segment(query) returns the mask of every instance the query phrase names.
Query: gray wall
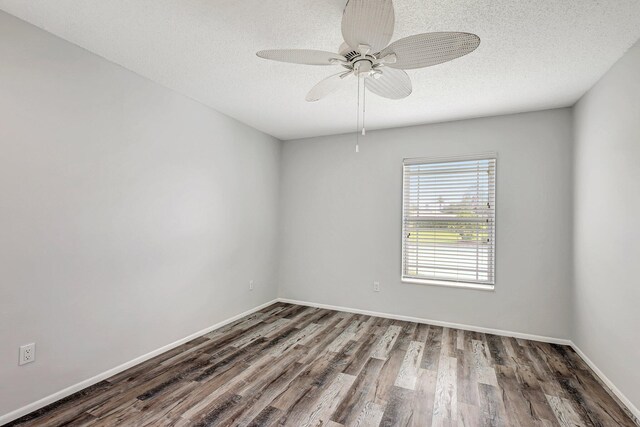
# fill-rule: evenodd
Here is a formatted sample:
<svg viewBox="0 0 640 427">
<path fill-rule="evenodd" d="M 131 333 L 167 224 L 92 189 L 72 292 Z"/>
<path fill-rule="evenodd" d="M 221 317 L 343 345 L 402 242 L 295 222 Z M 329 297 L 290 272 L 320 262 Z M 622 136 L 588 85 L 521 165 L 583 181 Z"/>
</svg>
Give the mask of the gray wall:
<svg viewBox="0 0 640 427">
<path fill-rule="evenodd" d="M 573 331 L 574 342 L 631 401 L 636 408 L 640 408 L 640 370 L 636 368 L 640 355 L 640 280 L 638 276 L 638 264 L 640 260 L 640 232 L 638 226 L 640 206 L 640 44 L 638 42 L 575 107 L 575 221 L 574 240 L 575 252 L 575 279 L 574 290 L 575 312 Z"/>
<path fill-rule="evenodd" d="M 281 297 L 540 335 L 569 339 L 571 299 L 572 137 L 571 109 L 549 111 L 371 132 L 362 141 L 359 155 L 354 152 L 355 134 L 284 142 L 282 151 L 280 293 Z M 401 283 L 401 186 L 403 158 L 459 155 L 497 151 L 497 280 L 494 292 Z M 372 292 L 373 280 L 381 281 L 381 293 Z"/>
<path fill-rule="evenodd" d="M 10 411 L 156 349 L 276 297 L 276 240 L 280 142 L 184 97 L 174 93 L 0 11 L 0 415 Z M 19 345 L 36 342 L 37 362 L 21 367 L 17 366 Z M 256 279 L 256 290 L 248 292 L 248 280 Z"/>
</svg>

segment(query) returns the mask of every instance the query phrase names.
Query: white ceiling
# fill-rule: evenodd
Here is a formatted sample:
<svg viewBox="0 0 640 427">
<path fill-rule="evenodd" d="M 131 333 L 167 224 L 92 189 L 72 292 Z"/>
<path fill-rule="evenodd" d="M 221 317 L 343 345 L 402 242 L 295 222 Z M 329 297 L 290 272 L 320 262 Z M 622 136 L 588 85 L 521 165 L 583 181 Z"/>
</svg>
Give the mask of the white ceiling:
<svg viewBox="0 0 640 427">
<path fill-rule="evenodd" d="M 280 139 L 289 139 L 354 131 L 356 116 L 356 84 L 317 103 L 307 103 L 304 99 L 307 92 L 319 79 L 339 71 L 332 66 L 318 67 L 272 62 L 256 57 L 255 51 L 273 48 L 311 48 L 336 51 L 342 41 L 340 27 L 342 10 L 346 0 L 109 0 L 0 0 L 1 9 L 172 89 L 184 94 Z M 573 105 L 640 36 L 640 0 L 395 0 L 396 26 L 393 40 L 417 33 L 435 31 L 464 31 L 478 34 L 483 41 L 477 51 L 455 61 L 430 68 L 409 71 L 414 87 L 413 94 L 403 100 L 395 101 L 379 98 L 372 94 L 367 98 L 367 128 L 375 129 L 550 108 Z"/>
</svg>

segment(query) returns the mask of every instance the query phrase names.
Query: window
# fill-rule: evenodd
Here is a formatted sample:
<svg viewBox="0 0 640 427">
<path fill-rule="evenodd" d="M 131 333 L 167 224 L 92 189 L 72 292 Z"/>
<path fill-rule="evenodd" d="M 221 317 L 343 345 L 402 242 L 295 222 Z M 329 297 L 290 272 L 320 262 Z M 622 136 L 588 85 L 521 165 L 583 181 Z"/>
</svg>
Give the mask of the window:
<svg viewBox="0 0 640 427">
<path fill-rule="evenodd" d="M 440 284 L 445 285 L 492 289 L 495 282 L 495 209 L 496 165 L 495 155 L 450 159 L 405 159 L 403 166 L 403 226 L 402 249 L 402 280 L 407 282 Z"/>
</svg>

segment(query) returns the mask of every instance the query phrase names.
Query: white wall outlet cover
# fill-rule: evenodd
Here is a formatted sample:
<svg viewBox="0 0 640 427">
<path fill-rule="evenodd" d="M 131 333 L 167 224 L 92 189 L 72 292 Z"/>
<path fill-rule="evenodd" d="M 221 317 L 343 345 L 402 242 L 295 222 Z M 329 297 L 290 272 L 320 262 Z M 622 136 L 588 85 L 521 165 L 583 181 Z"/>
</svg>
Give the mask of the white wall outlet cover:
<svg viewBox="0 0 640 427">
<path fill-rule="evenodd" d="M 249 282 L 249 290 L 253 290 L 254 288 L 254 282 L 255 281 L 251 280 Z"/>
<path fill-rule="evenodd" d="M 373 289 L 375 292 L 379 292 L 380 290 L 380 282 L 376 281 L 374 281 L 373 284 Z"/>
<path fill-rule="evenodd" d="M 19 350 L 19 365 L 22 365 L 36 361 L 35 360 L 35 343 L 32 343 L 21 346 Z"/>
</svg>

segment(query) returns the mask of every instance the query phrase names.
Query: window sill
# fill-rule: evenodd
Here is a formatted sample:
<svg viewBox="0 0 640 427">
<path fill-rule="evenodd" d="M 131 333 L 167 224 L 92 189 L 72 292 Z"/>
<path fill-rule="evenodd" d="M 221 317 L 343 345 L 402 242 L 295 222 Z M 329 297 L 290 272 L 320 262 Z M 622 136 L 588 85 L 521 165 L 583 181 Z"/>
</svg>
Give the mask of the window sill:
<svg viewBox="0 0 640 427">
<path fill-rule="evenodd" d="M 495 289 L 495 285 L 485 284 L 468 283 L 458 282 L 453 282 L 440 280 L 430 279 L 422 279 L 408 278 L 402 277 L 401 280 L 403 283 L 407 283 L 425 285 L 459 288 L 471 289 L 476 290 L 489 291 L 493 292 Z"/>
</svg>

